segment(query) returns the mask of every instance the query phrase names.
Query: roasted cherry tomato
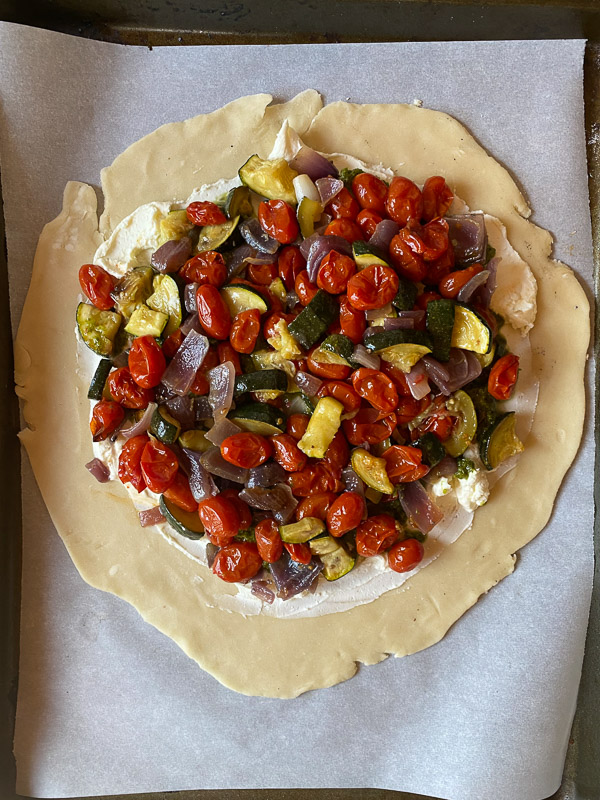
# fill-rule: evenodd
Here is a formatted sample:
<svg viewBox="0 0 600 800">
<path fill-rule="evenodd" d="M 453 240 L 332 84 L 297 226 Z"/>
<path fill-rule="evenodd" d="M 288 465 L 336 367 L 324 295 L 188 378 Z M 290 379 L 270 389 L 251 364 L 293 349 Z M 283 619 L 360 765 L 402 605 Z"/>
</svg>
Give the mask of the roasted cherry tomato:
<svg viewBox="0 0 600 800">
<path fill-rule="evenodd" d="M 248 469 L 256 467 L 264 463 L 272 455 L 272 447 L 268 439 L 260 435 L 246 432 L 241 432 L 228 437 L 220 445 L 221 454 L 225 460 L 234 465 L 243 468 Z"/>
<path fill-rule="evenodd" d="M 340 294 L 346 291 L 347 284 L 350 277 L 356 273 L 356 265 L 353 259 L 332 249 L 322 260 L 317 273 L 317 286 L 330 294 Z"/>
<path fill-rule="evenodd" d="M 406 374 L 399 368 L 393 365 L 391 362 L 381 359 L 380 370 L 389 377 L 391 378 L 400 397 L 412 397 L 412 395 L 406 378 Z"/>
<path fill-rule="evenodd" d="M 355 309 L 364 310 L 379 309 L 391 302 L 398 291 L 399 281 L 396 272 L 388 266 L 373 264 L 366 267 L 349 279 L 347 287 L 347 295 L 350 303 Z"/>
<path fill-rule="evenodd" d="M 377 555 L 391 547 L 398 537 L 394 518 L 390 515 L 386 514 L 380 514 L 371 517 L 361 522 L 357 529 L 356 536 L 356 547 L 359 555 L 367 557 Z"/>
<path fill-rule="evenodd" d="M 288 325 L 294 318 L 294 316 L 290 314 L 286 314 L 279 312 L 275 312 L 267 317 L 263 325 L 263 334 L 266 339 L 275 338 L 280 335 L 276 327 L 280 320 L 284 320 Z"/>
<path fill-rule="evenodd" d="M 130 483 L 139 492 L 143 491 L 146 487 L 146 483 L 141 468 L 140 462 L 142 454 L 146 445 L 150 441 L 146 433 L 130 438 L 124 445 L 119 456 L 118 463 L 118 476 L 122 483 Z"/>
<path fill-rule="evenodd" d="M 142 409 L 147 407 L 149 403 L 153 401 L 154 393 L 151 389 L 146 389 L 139 386 L 133 378 L 128 368 L 122 367 L 110 373 L 108 380 L 108 385 L 110 393 L 114 400 L 125 408 L 136 409 Z"/>
<path fill-rule="evenodd" d="M 304 436 L 310 419 L 309 415 L 296 413 L 298 414 L 293 414 L 288 417 L 286 427 L 286 432 L 290 435 L 297 441 L 298 441 Z"/>
<path fill-rule="evenodd" d="M 125 416 L 125 412 L 122 406 L 118 402 L 102 400 L 94 405 L 90 426 L 94 442 L 102 441 L 107 438 L 119 428 Z"/>
<path fill-rule="evenodd" d="M 349 448 L 344 434 L 338 430 L 327 449 L 323 458 L 330 470 L 338 477 L 340 477 L 341 471 L 347 464 L 349 460 Z"/>
<path fill-rule="evenodd" d="M 220 546 L 228 544 L 238 533 L 240 529 L 240 516 L 235 503 L 229 498 L 218 495 L 199 502 L 198 513 L 206 534 L 211 542 Z"/>
<path fill-rule="evenodd" d="M 365 237 L 369 238 L 374 234 L 376 227 L 383 219 L 380 215 L 373 211 L 368 209 L 363 209 L 358 215 L 355 220 L 361 229 Z"/>
<path fill-rule="evenodd" d="M 433 414 L 425 419 L 412 434 L 416 439 L 425 433 L 431 433 L 437 437 L 442 442 L 447 440 L 452 433 L 454 425 L 453 417 L 444 412 L 437 414 Z"/>
<path fill-rule="evenodd" d="M 240 529 L 243 530 L 250 528 L 253 520 L 252 512 L 248 504 L 239 497 L 239 491 L 235 489 L 226 489 L 220 492 L 220 496 L 231 500 L 237 508 L 240 519 Z"/>
<path fill-rule="evenodd" d="M 429 221 L 439 217 L 443 217 L 451 206 L 454 197 L 452 192 L 442 176 L 432 176 L 426 180 L 422 190 L 423 204 L 423 210 L 422 217 L 425 221 Z"/>
<path fill-rule="evenodd" d="M 306 268 L 306 261 L 300 250 L 297 246 L 290 245 L 281 249 L 278 255 L 278 269 L 279 275 L 285 286 L 288 291 L 294 290 L 296 277 Z"/>
<path fill-rule="evenodd" d="M 369 173 L 361 173 L 354 178 L 352 184 L 352 190 L 362 209 L 368 209 L 382 215 L 386 214 L 386 199 L 388 192 L 388 187 L 384 182 L 375 176 Z"/>
<path fill-rule="evenodd" d="M 362 367 L 354 372 L 351 379 L 354 390 L 358 395 L 366 400 L 375 408 L 385 413 L 390 413 L 396 408 L 398 401 L 398 395 L 393 380 L 379 370 L 365 368 Z"/>
<path fill-rule="evenodd" d="M 412 421 L 418 415 L 424 411 L 430 403 L 431 395 L 428 395 L 419 402 L 411 396 L 400 396 L 396 412 L 396 417 L 398 425 L 404 425 Z"/>
<path fill-rule="evenodd" d="M 306 517 L 313 517 L 325 521 L 327 517 L 328 510 L 332 503 L 336 500 L 337 496 L 334 492 L 321 492 L 304 498 L 299 504 L 296 509 L 296 518 L 298 521 Z"/>
<path fill-rule="evenodd" d="M 303 269 L 296 277 L 294 289 L 302 305 L 305 306 L 309 304 L 316 294 L 318 290 L 318 286 L 310 281 L 307 270 Z"/>
<path fill-rule="evenodd" d="M 238 354 L 234 349 L 229 341 L 222 341 L 217 344 L 217 350 L 219 362 L 221 364 L 229 361 L 234 365 L 235 375 L 241 375 L 242 373 L 241 362 Z M 206 368 L 203 363 L 202 367 L 205 373 L 207 368 Z"/>
<path fill-rule="evenodd" d="M 310 372 L 315 375 L 322 378 L 337 380 L 345 380 L 351 372 L 351 368 L 342 364 L 331 364 L 318 362 L 313 359 L 313 355 L 318 346 L 310 350 L 307 357 L 307 366 Z"/>
<path fill-rule="evenodd" d="M 342 421 L 342 429 L 349 443 L 355 446 L 360 446 L 364 444 L 376 444 L 381 442 L 390 437 L 396 427 L 396 416 L 392 414 L 385 416 L 378 415 L 375 409 L 369 408 L 363 408 L 351 419 Z"/>
<path fill-rule="evenodd" d="M 507 354 L 500 358 L 493 366 L 490 372 L 488 380 L 488 391 L 491 396 L 498 400 L 506 400 L 510 398 L 517 379 L 519 368 L 519 357 L 513 354 Z"/>
<path fill-rule="evenodd" d="M 206 251 L 198 254 L 186 262 L 179 272 L 179 275 L 188 283 L 209 284 L 218 288 L 225 283 L 227 276 L 227 269 L 222 255 L 215 251 Z"/>
<path fill-rule="evenodd" d="M 392 263 L 396 268 L 402 277 L 417 282 L 421 281 L 425 278 L 427 271 L 427 267 L 421 255 L 414 252 L 404 238 L 404 235 L 401 230 L 400 233 L 393 237 L 390 245 L 389 252 Z"/>
<path fill-rule="evenodd" d="M 292 560 L 306 565 L 310 563 L 312 559 L 312 554 L 309 545 L 305 543 L 284 543 L 285 548 L 289 554 Z"/>
<path fill-rule="evenodd" d="M 281 558 L 283 551 L 283 545 L 277 524 L 274 519 L 270 518 L 259 521 L 255 528 L 255 533 L 256 545 L 260 556 L 263 561 L 269 563 L 273 563 L 277 561 Z"/>
<path fill-rule="evenodd" d="M 335 219 L 347 219 L 354 220 L 357 216 L 360 210 L 360 206 L 349 190 L 344 187 L 325 207 L 325 212 Z"/>
<path fill-rule="evenodd" d="M 343 485 L 339 480 L 332 472 L 325 463 L 321 462 L 316 464 L 310 464 L 300 471 L 290 474 L 288 478 L 288 482 L 294 495 L 301 497 L 307 497 L 315 493 L 336 492 L 343 490 Z"/>
<path fill-rule="evenodd" d="M 283 200 L 278 199 L 274 200 L 262 201 L 259 206 L 258 217 L 261 226 L 267 234 L 281 243 L 286 245 L 291 243 L 299 236 L 299 226 L 295 212 L 290 205 Z"/>
<path fill-rule="evenodd" d="M 257 308 L 253 308 L 238 313 L 234 318 L 229 335 L 230 343 L 234 350 L 240 353 L 248 354 L 253 351 L 261 329 L 260 312 Z"/>
<path fill-rule="evenodd" d="M 332 536 L 339 537 L 353 529 L 358 527 L 361 522 L 365 512 L 365 502 L 363 497 L 355 492 L 343 492 L 331 505 L 328 509 L 326 518 L 328 531 Z"/>
<path fill-rule="evenodd" d="M 227 306 L 221 296 L 217 288 L 209 284 L 199 285 L 196 295 L 196 301 L 199 320 L 206 333 L 213 338 L 222 340 L 228 337 L 231 326 L 231 317 Z"/>
<path fill-rule="evenodd" d="M 382 455 L 386 463 L 386 471 L 391 482 L 395 484 L 411 482 L 419 479 L 426 475 L 429 470 L 428 466 L 422 463 L 422 451 L 418 448 L 409 446 L 397 445 L 393 445 L 386 450 Z"/>
<path fill-rule="evenodd" d="M 140 461 L 141 471 L 148 488 L 155 493 L 162 493 L 174 482 L 179 466 L 177 458 L 171 449 L 163 443 L 155 439 L 149 439 L 143 450 Z"/>
<path fill-rule="evenodd" d="M 183 342 L 185 335 L 179 327 L 171 334 L 167 337 L 163 343 L 162 350 L 166 358 L 172 359 Z"/>
<path fill-rule="evenodd" d="M 410 538 L 398 542 L 391 547 L 388 552 L 388 566 L 394 571 L 401 573 L 411 571 L 423 560 L 424 550 L 423 544 L 416 539 Z"/>
<path fill-rule="evenodd" d="M 432 261 L 426 262 L 427 271 L 423 281 L 427 285 L 437 285 L 455 266 L 455 256 L 453 247 L 450 245 L 446 251 L 438 258 Z"/>
<path fill-rule="evenodd" d="M 345 219 L 334 219 L 328 224 L 324 232 L 324 235 L 333 235 L 342 237 L 351 243 L 358 240 L 365 240 L 361 228 L 353 221 L 343 218 Z"/>
<path fill-rule="evenodd" d="M 180 468 L 176 474 L 174 480 L 164 492 L 164 496 L 178 507 L 189 512 L 194 512 L 198 509 L 198 504 L 195 500 L 190 489 L 189 481 L 187 476 Z"/>
<path fill-rule="evenodd" d="M 225 223 L 227 218 L 221 209 L 215 203 L 207 201 L 198 201 L 190 203 L 186 210 L 188 220 L 197 226 L 218 225 Z"/>
<path fill-rule="evenodd" d="M 440 280 L 438 288 L 442 297 L 447 298 L 455 298 L 463 287 L 476 275 L 480 273 L 483 269 L 481 264 L 477 263 L 469 266 L 463 269 L 454 271 L 444 277 Z"/>
<path fill-rule="evenodd" d="M 349 337 L 354 344 L 362 343 L 364 331 L 366 330 L 366 319 L 365 312 L 359 309 L 354 308 L 346 296 L 340 296 L 340 311 L 339 320 L 341 333 Z"/>
<path fill-rule="evenodd" d="M 163 351 L 152 336 L 148 335 L 134 339 L 128 357 L 129 370 L 134 381 L 143 388 L 148 389 L 158 385 L 166 368 L 166 360 Z"/>
<path fill-rule="evenodd" d="M 307 461 L 307 456 L 298 448 L 296 439 L 289 434 L 278 434 L 269 438 L 273 449 L 273 458 L 282 468 L 288 472 L 296 472 L 303 469 L 306 465 Z"/>
<path fill-rule="evenodd" d="M 361 400 L 358 394 L 346 383 L 342 381 L 327 381 L 322 384 L 316 395 L 318 398 L 327 397 L 332 397 L 342 403 L 345 413 L 350 413 L 358 410 L 361 404 Z"/>
<path fill-rule="evenodd" d="M 401 230 L 399 234 L 413 251 L 422 257 L 425 262 L 435 261 L 443 255 L 449 248 L 449 229 L 447 221 L 443 219 L 437 219 L 423 226 L 416 221 L 410 221 L 406 227 Z"/>
<path fill-rule="evenodd" d="M 269 264 L 248 264 L 247 269 L 247 276 L 253 283 L 264 286 L 269 286 L 278 276 L 278 270 L 277 263 L 273 263 Z"/>
<path fill-rule="evenodd" d="M 226 582 L 235 582 L 248 580 L 256 575 L 262 567 L 262 559 L 259 553 L 257 546 L 254 542 L 232 542 L 222 547 L 217 553 L 212 566 L 212 572 Z"/>
<path fill-rule="evenodd" d="M 115 287 L 117 279 L 101 267 L 91 264 L 81 266 L 79 273 L 79 280 L 82 291 L 96 308 L 103 310 L 111 310 L 114 304 L 111 294 Z"/>
<path fill-rule="evenodd" d="M 386 200 L 386 209 L 388 216 L 402 226 L 404 226 L 411 220 L 419 221 L 423 215 L 423 199 L 421 191 L 416 184 L 404 177 L 394 177 L 389 187 Z"/>
</svg>

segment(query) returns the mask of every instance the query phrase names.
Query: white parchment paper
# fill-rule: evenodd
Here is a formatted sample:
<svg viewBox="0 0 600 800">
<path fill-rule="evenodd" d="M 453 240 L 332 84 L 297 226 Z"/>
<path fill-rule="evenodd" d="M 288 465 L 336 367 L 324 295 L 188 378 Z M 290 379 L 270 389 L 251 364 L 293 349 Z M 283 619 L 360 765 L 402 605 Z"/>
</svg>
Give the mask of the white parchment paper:
<svg viewBox="0 0 600 800">
<path fill-rule="evenodd" d="M 592 575 L 593 421 L 588 420 L 582 449 L 561 490 L 553 517 L 545 531 L 521 552 L 517 569 L 461 619 L 440 644 L 413 656 L 363 669 L 349 682 L 291 700 L 247 698 L 223 688 L 122 601 L 86 586 L 78 575 L 50 521 L 24 455 L 23 474 L 24 547 L 20 682 L 15 750 L 20 794 L 47 797 L 212 788 L 375 787 L 417 792 L 457 800 L 540 800 L 557 790 L 574 708 L 584 643 Z M 64 185 L 69 178 L 99 184 L 99 171 L 129 144 L 163 123 L 209 111 L 244 94 L 267 91 L 284 100 L 306 88 L 317 88 L 327 100 L 348 99 L 358 102 L 420 101 L 458 117 L 519 180 L 532 207 L 534 221 L 556 235 L 555 255 L 571 265 L 591 288 L 592 264 L 582 103 L 582 41 L 214 47 L 145 49 L 91 42 L 39 30 L 0 23 L 0 151 L 9 254 L 12 324 L 16 328 L 27 287 L 36 242 L 43 224 L 58 214 Z"/>
</svg>

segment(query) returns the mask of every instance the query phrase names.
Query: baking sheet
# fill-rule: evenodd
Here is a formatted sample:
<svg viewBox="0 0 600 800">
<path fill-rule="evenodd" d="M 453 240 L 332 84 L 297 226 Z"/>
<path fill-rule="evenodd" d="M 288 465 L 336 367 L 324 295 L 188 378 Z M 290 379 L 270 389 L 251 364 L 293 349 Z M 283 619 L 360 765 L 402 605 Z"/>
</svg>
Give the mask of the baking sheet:
<svg viewBox="0 0 600 800">
<path fill-rule="evenodd" d="M 416 656 L 362 669 L 349 683 L 287 701 L 240 697 L 221 687 L 125 604 L 82 583 L 50 523 L 25 459 L 24 474 L 24 558 L 20 687 L 16 742 L 19 793 L 37 796 L 66 796 L 202 788 L 365 786 L 407 790 L 451 798 L 543 798 L 558 788 L 577 690 L 592 575 L 592 427 L 589 419 L 584 447 L 561 492 L 560 501 L 546 532 L 522 551 L 517 571 L 487 596 L 453 628 L 442 643 Z M 307 87 L 319 89 L 327 100 L 342 99 L 364 102 L 419 100 L 457 116 L 520 180 L 534 210 L 534 221 L 555 233 L 557 253 L 591 284 L 591 250 L 583 126 L 581 41 L 188 48 L 150 50 L 102 44 L 5 24 L 0 25 L 1 155 L 9 256 L 13 326 L 18 322 L 37 236 L 44 222 L 58 214 L 64 182 L 71 178 L 97 184 L 99 171 L 128 144 L 162 123 L 207 111 L 246 93 L 267 91 L 284 100 Z"/>
</svg>

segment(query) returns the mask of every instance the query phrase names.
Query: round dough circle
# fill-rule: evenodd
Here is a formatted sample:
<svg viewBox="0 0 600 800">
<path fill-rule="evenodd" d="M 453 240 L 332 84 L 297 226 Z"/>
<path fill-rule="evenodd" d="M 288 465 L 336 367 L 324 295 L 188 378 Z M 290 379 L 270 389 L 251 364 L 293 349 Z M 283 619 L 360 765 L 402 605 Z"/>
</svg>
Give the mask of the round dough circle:
<svg viewBox="0 0 600 800">
<path fill-rule="evenodd" d="M 65 188 L 63 212 L 44 229 L 37 248 L 33 274 L 15 346 L 16 376 L 28 426 L 21 435 L 52 519 L 81 575 L 88 583 L 123 598 L 223 684 L 244 694 L 286 698 L 335 684 L 354 675 L 358 663 L 375 664 L 389 655 L 405 656 L 435 644 L 478 598 L 514 569 L 516 551 L 534 537 L 547 523 L 559 485 L 578 448 L 584 417 L 584 368 L 589 339 L 589 306 L 583 290 L 570 269 L 550 259 L 551 235 L 526 220 L 530 211 L 509 173 L 489 156 L 457 121 L 443 113 L 408 105 L 356 105 L 336 102 L 321 109 L 318 94 L 308 90 L 285 104 L 271 106 L 269 94 L 242 98 L 215 112 L 161 128 L 128 148 L 103 174 L 105 206 L 100 228 L 104 235 L 126 215 L 145 202 L 185 197 L 196 185 L 232 175 L 251 153 L 268 155 L 281 121 L 287 117 L 309 145 L 323 152 L 344 152 L 370 163 L 381 163 L 421 184 L 428 176 L 440 173 L 471 208 L 481 208 L 504 221 L 511 243 L 533 270 L 539 286 L 537 323 L 530 335 L 540 392 L 534 424 L 517 466 L 497 484 L 487 505 L 477 511 L 473 526 L 403 586 L 352 610 L 320 617 L 286 620 L 256 616 L 248 618 L 214 608 L 213 596 L 234 590 L 158 537 L 141 528 L 126 491 L 118 482 L 100 485 L 82 466 L 92 457 L 88 423 L 87 377 L 78 374 L 73 318 L 79 291 L 77 272 L 81 264 L 89 262 L 100 241 L 95 192 L 87 185 L 72 182 Z M 562 350 L 560 321 L 569 314 L 570 352 Z M 61 471 L 56 470 L 55 453 L 61 453 Z M 53 336 L 40 337 L 39 330 L 53 331 Z M 64 494 L 65 483 L 77 489 Z M 165 171 L 165 163 L 182 166 Z"/>
</svg>

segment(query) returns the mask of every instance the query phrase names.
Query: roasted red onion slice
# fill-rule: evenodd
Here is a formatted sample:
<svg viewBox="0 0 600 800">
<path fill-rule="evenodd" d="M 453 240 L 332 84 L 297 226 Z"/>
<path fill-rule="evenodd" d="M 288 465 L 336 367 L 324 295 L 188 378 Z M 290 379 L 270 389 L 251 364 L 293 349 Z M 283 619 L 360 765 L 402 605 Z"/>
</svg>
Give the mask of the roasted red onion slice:
<svg viewBox="0 0 600 800">
<path fill-rule="evenodd" d="M 485 308 L 489 308 L 490 302 L 497 285 L 497 272 L 501 259 L 498 257 L 493 257 L 486 266 L 487 271 L 490 273 L 487 281 L 485 285 L 480 291 L 479 296 L 480 301 Z"/>
<path fill-rule="evenodd" d="M 210 370 L 207 374 L 210 386 L 209 397 L 209 403 L 213 412 L 213 416 L 216 422 L 227 414 L 232 406 L 235 381 L 235 370 L 234 365 L 228 361 Z"/>
<path fill-rule="evenodd" d="M 206 433 L 206 439 L 216 446 L 220 446 L 223 441 L 230 436 L 241 432 L 241 428 L 233 422 L 225 417 L 223 417 Z"/>
<path fill-rule="evenodd" d="M 403 491 L 399 496 L 402 507 L 413 525 L 420 531 L 425 534 L 430 532 L 436 524 L 440 522 L 443 518 L 443 513 L 433 502 L 419 481 L 414 481 L 403 485 Z"/>
<path fill-rule="evenodd" d="M 169 240 L 155 251 L 151 257 L 151 264 L 154 269 L 161 273 L 173 273 L 179 270 L 191 256 L 192 246 L 191 240 L 187 237 L 177 240 Z"/>
<path fill-rule="evenodd" d="M 400 225 L 392 220 L 386 219 L 378 223 L 373 234 L 369 239 L 369 245 L 384 254 L 388 253 L 391 241 L 398 233 L 400 229 Z"/>
<path fill-rule="evenodd" d="M 243 244 L 236 248 L 229 254 L 225 256 L 228 280 L 236 275 L 242 270 L 246 263 L 246 259 L 255 255 L 257 252 L 254 248 L 247 244 Z"/>
<path fill-rule="evenodd" d="M 328 176 L 316 180 L 316 186 L 318 190 L 322 205 L 325 206 L 338 195 L 344 186 L 343 182 L 340 179 Z"/>
<path fill-rule="evenodd" d="M 119 432 L 125 439 L 129 439 L 133 437 L 141 434 L 147 431 L 150 425 L 152 417 L 157 407 L 157 403 L 151 402 L 145 410 L 141 418 L 130 426 L 121 428 Z"/>
<path fill-rule="evenodd" d="M 310 588 L 317 579 L 323 568 L 322 562 L 313 559 L 307 566 L 291 559 L 286 551 L 283 555 L 277 562 L 270 564 L 270 570 L 274 580 L 278 596 L 281 600 L 286 600 Z"/>
<path fill-rule="evenodd" d="M 379 356 L 370 352 L 361 344 L 357 344 L 354 349 L 352 359 L 364 367 L 379 370 L 381 362 Z"/>
<path fill-rule="evenodd" d="M 204 334 L 204 330 L 200 324 L 199 317 L 197 313 L 190 313 L 185 320 L 181 326 L 181 330 L 185 336 L 192 330 L 193 330 L 200 334 Z"/>
<path fill-rule="evenodd" d="M 306 256 L 307 260 L 306 268 L 311 282 L 315 283 L 318 270 L 322 260 L 332 249 L 342 254 L 352 256 L 352 246 L 347 240 L 341 237 L 333 235 L 319 236 L 313 240 Z"/>
<path fill-rule="evenodd" d="M 406 373 L 406 380 L 411 393 L 414 399 L 420 400 L 427 395 L 431 391 L 425 366 L 421 359 L 411 368 L 410 372 Z"/>
<path fill-rule="evenodd" d="M 256 265 L 269 265 L 277 262 L 278 258 L 278 253 L 264 253 L 256 252 L 256 254 L 245 259 L 246 263 Z"/>
<path fill-rule="evenodd" d="M 246 488 L 262 488 L 271 487 L 284 482 L 287 476 L 285 471 L 277 462 L 270 461 L 266 463 L 249 470 L 249 476 L 247 481 Z"/>
<path fill-rule="evenodd" d="M 457 295 L 457 300 L 460 302 L 467 303 L 476 291 L 486 283 L 490 274 L 489 270 L 483 270 L 472 277 L 460 290 Z"/>
<path fill-rule="evenodd" d="M 429 355 L 425 355 L 421 360 L 425 367 L 429 379 L 437 386 L 441 393 L 447 396 L 451 394 L 450 385 L 450 373 L 448 369 L 436 359 Z"/>
<path fill-rule="evenodd" d="M 352 468 L 351 466 L 346 466 L 341 473 L 341 478 L 346 487 L 347 491 L 354 492 L 364 497 L 364 483 Z"/>
<path fill-rule="evenodd" d="M 290 312 L 299 302 L 298 296 L 295 291 L 291 291 L 286 294 L 285 302 L 285 306 L 286 312 Z"/>
<path fill-rule="evenodd" d="M 196 502 L 200 502 L 218 494 L 218 490 L 211 475 L 202 463 L 202 454 L 188 448 L 181 448 L 180 453 L 180 462 L 189 479 L 190 489 Z"/>
<path fill-rule="evenodd" d="M 384 330 L 413 329 L 425 319 L 425 311 L 421 310 L 413 310 L 404 311 L 400 310 L 396 318 L 385 318 L 383 326 Z"/>
<path fill-rule="evenodd" d="M 162 383 L 178 395 L 184 395 L 188 393 L 194 381 L 196 374 L 202 363 L 209 349 L 209 343 L 207 337 L 192 330 L 187 335 L 163 374 Z"/>
<path fill-rule="evenodd" d="M 200 423 L 205 422 L 212 421 L 213 417 L 212 409 L 210 405 L 208 396 L 200 396 L 195 398 L 195 412 L 196 422 Z"/>
<path fill-rule="evenodd" d="M 192 397 L 187 396 L 176 396 L 167 400 L 165 404 L 169 412 L 181 425 L 183 431 L 188 430 L 194 427 L 196 418 L 194 401 Z"/>
<path fill-rule="evenodd" d="M 257 250 L 262 252 L 271 254 L 276 253 L 280 246 L 278 241 L 266 234 L 257 218 L 252 218 L 242 223 L 239 227 L 240 233 L 248 245 Z"/>
<path fill-rule="evenodd" d="M 206 546 L 206 552 L 207 564 L 209 568 L 211 568 L 215 560 L 217 554 L 220 548 L 216 545 L 210 542 Z"/>
<path fill-rule="evenodd" d="M 275 598 L 275 594 L 269 586 L 268 582 L 263 580 L 253 580 L 251 584 L 251 593 L 268 604 L 272 604 Z"/>
<path fill-rule="evenodd" d="M 205 469 L 213 475 L 233 481 L 234 483 L 243 484 L 248 480 L 248 470 L 233 465 L 226 461 L 222 456 L 219 447 L 213 447 L 201 454 L 200 458 L 200 462 Z"/>
<path fill-rule="evenodd" d="M 95 458 L 88 462 L 85 466 L 97 481 L 101 483 L 105 483 L 110 481 L 110 472 L 107 466 L 98 458 Z"/>
<path fill-rule="evenodd" d="M 305 145 L 303 145 L 292 160 L 289 162 L 291 167 L 299 173 L 308 175 L 313 181 L 328 176 L 338 177 L 338 171 L 330 161 L 320 154 Z"/>
<path fill-rule="evenodd" d="M 301 391 L 310 397 L 315 396 L 321 387 L 323 382 L 321 379 L 306 372 L 298 371 L 294 377 L 294 381 Z"/>
<path fill-rule="evenodd" d="M 285 524 L 292 516 L 298 503 L 295 497 L 292 495 L 290 487 L 286 484 L 280 483 L 271 488 L 264 488 L 260 487 L 246 488 L 240 492 L 239 497 L 250 506 L 262 510 L 271 511 L 273 515 L 280 524 Z"/>
<path fill-rule="evenodd" d="M 442 477 L 450 477 L 454 475 L 457 469 L 457 464 L 456 459 L 447 455 L 434 467 L 433 467 L 427 475 L 427 483 L 431 483 Z"/>
<path fill-rule="evenodd" d="M 188 313 L 195 313 L 197 309 L 196 294 L 199 284 L 195 282 L 186 284 L 184 291 L 184 307 Z"/>
<path fill-rule="evenodd" d="M 484 216 L 481 212 L 446 217 L 449 227 L 449 238 L 454 250 L 457 265 L 466 265 L 477 262 L 481 262 L 485 259 L 487 243 L 487 235 Z"/>
<path fill-rule="evenodd" d="M 138 512 L 141 527 L 145 527 L 162 523 L 165 519 L 160 507 L 156 506 L 155 507 Z"/>
</svg>

